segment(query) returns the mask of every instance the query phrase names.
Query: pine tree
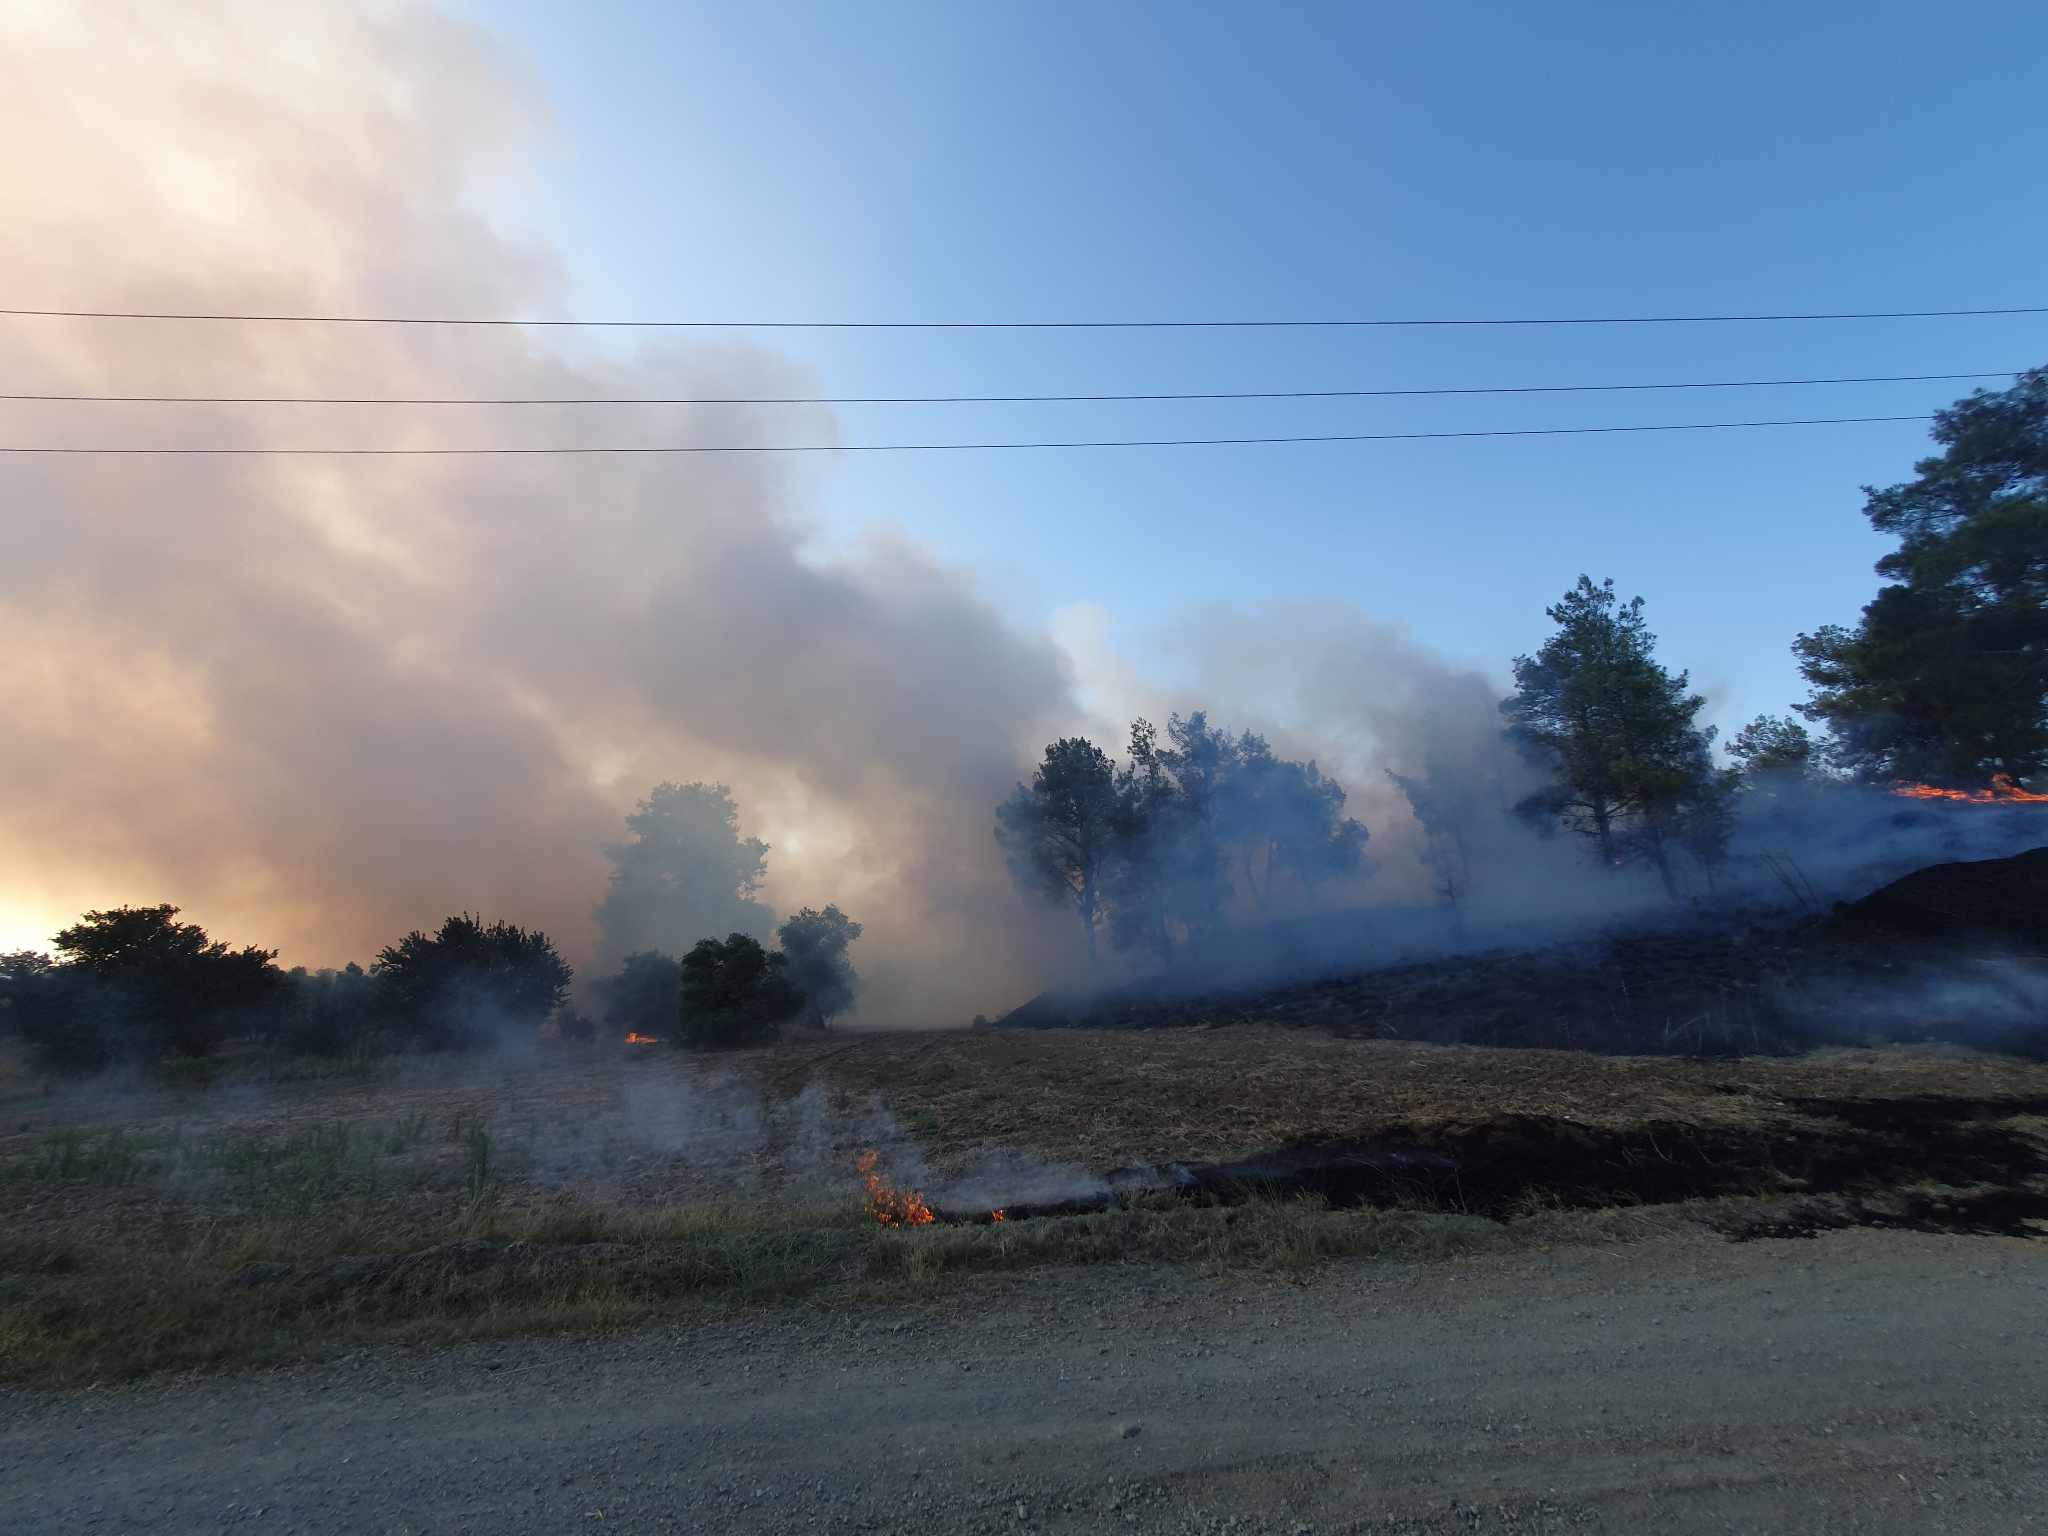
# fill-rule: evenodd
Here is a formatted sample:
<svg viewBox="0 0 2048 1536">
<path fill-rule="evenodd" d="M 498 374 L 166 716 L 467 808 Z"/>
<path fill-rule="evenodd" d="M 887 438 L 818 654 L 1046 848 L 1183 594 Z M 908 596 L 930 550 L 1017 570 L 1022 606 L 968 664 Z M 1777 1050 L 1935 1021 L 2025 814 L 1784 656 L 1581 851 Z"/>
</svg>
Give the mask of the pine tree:
<svg viewBox="0 0 2048 1536">
<path fill-rule="evenodd" d="M 1516 693 L 1501 704 L 1512 738 L 1549 767 L 1553 780 L 1517 807 L 1530 818 L 1548 820 L 1591 839 L 1602 862 L 1611 866 L 1643 859 L 1656 867 L 1668 887 L 1676 889 L 1671 854 L 1680 847 L 1709 863 L 1719 858 L 1729 833 L 1731 775 L 1714 767 L 1711 756 L 1712 730 L 1695 724 L 1705 699 L 1689 692 L 1689 674 L 1671 674 L 1655 659 L 1655 637 L 1647 628 L 1640 596 L 1621 604 L 1610 580 L 1596 585 L 1584 574 L 1559 603 L 1545 610 L 1558 629 L 1535 655 L 1515 658 Z"/>
<path fill-rule="evenodd" d="M 1933 435 L 1945 451 L 1916 465 L 1916 479 L 1881 490 L 1866 488 L 1865 515 L 1874 529 L 1900 541 L 1875 567 L 1888 581 L 1853 628 L 1826 626 L 1799 636 L 1793 647 L 1813 694 L 1799 713 L 1830 728 L 1832 760 L 1867 780 L 1922 779 L 1979 788 L 2000 771 L 2024 781 L 2048 771 L 2048 369 L 2035 369 L 2005 392 L 1978 392 L 1937 415 Z"/>
<path fill-rule="evenodd" d="M 1090 961 L 1096 958 L 1098 925 L 1103 915 L 1103 876 L 1115 842 L 1118 801 L 1115 767 L 1109 757 L 1085 738 L 1064 738 L 1048 745 L 1029 785 L 1020 784 L 997 809 L 995 833 L 1019 885 L 1044 900 L 1073 909 L 1084 931 Z"/>
</svg>

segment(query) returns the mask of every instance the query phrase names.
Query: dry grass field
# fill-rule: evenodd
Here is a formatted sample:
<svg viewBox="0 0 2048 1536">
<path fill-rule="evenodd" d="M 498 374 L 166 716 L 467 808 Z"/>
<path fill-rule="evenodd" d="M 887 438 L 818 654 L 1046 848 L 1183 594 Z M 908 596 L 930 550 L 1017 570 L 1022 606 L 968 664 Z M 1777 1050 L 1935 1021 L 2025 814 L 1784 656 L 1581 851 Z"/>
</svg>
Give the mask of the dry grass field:
<svg viewBox="0 0 2048 1536">
<path fill-rule="evenodd" d="M 662 1315 L 800 1299 L 841 1304 L 993 1269 L 1132 1259 L 1306 1272 L 1326 1256 L 1388 1252 L 1458 1254 L 1514 1243 L 1611 1240 L 1687 1222 L 1764 1236 L 1857 1220 L 2015 1230 L 2039 1217 L 2048 1118 L 2048 1065 L 1951 1049 L 1892 1048 L 1717 1061 L 1412 1045 L 1250 1025 L 1164 1032 L 872 1034 L 696 1059 L 658 1047 L 562 1048 L 519 1063 L 419 1057 L 349 1069 L 242 1061 L 187 1083 L 52 1084 L 14 1067 L 0 1086 L 0 1375 L 72 1380 L 175 1365 L 271 1358 L 373 1339 L 625 1324 Z M 1113 1168 L 1229 1165 L 1288 1147 L 1351 1148 L 1414 1148 L 1451 1172 L 1417 1183 L 1353 1167 L 1341 1191 L 1310 1178 L 1207 1184 L 1197 1198 L 1129 1190 L 1090 1209 L 1058 1207 Z M 866 1212 L 854 1158 L 873 1147 L 890 1179 L 926 1190 L 941 1213 L 980 1220 L 885 1231 Z M 986 1208 L 1015 1200 L 1055 1213 L 991 1225 Z M 1314 1171 L 1314 1152 L 1272 1168 Z"/>
<path fill-rule="evenodd" d="M 1399 1128 L 1464 1128 L 1517 1116 L 1546 1117 L 1615 1131 L 1668 1121 L 1732 1130 L 1760 1130 L 1808 1118 L 1794 1100 L 1865 1102 L 1912 1098 L 2013 1104 L 2048 1100 L 2048 1064 L 1942 1047 L 1824 1051 L 1802 1056 L 1706 1060 L 1442 1046 L 1336 1038 L 1301 1028 L 1249 1025 L 1151 1032 L 985 1032 L 870 1036 L 761 1055 L 749 1068 L 785 1091 L 819 1074 L 844 1091 L 881 1094 L 943 1164 L 991 1141 L 1100 1167 L 1151 1162 L 1223 1160 L 1291 1142 L 1364 1138 Z"/>
</svg>

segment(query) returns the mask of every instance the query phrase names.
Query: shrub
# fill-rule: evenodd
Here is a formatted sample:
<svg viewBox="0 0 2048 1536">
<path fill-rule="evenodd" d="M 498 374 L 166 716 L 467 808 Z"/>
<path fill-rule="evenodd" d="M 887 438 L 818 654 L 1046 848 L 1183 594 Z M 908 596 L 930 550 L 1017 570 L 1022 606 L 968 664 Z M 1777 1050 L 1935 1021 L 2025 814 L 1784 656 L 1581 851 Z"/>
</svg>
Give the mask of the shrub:
<svg viewBox="0 0 2048 1536">
<path fill-rule="evenodd" d="M 273 963 L 275 952 L 212 942 L 200 926 L 176 922 L 177 906 L 165 905 L 92 911 L 56 936 L 57 961 L 33 954 L 7 956 L 0 973 L 9 1019 L 47 1068 L 66 1071 L 94 1071 L 124 1059 L 155 1061 L 166 1055 L 204 1056 L 233 1035 L 258 1033 L 284 979 Z"/>
<path fill-rule="evenodd" d="M 660 1038 L 674 1031 L 682 1000 L 682 973 L 678 960 L 657 951 L 645 951 L 627 956 L 618 973 L 598 983 L 596 989 L 603 1004 L 603 1022 L 617 1034 L 636 1033 Z"/>
<path fill-rule="evenodd" d="M 753 937 L 735 932 L 723 941 L 708 938 L 698 942 L 680 964 L 679 1038 L 683 1044 L 700 1048 L 749 1044 L 770 1039 L 804 1008 L 802 993 L 790 977 L 787 958 L 779 952 L 769 952 Z"/>
<path fill-rule="evenodd" d="M 523 1030 L 532 1035 L 565 1000 L 573 971 L 541 931 L 528 931 L 501 920 L 488 924 L 467 913 L 448 918 L 433 937 L 416 931 L 380 952 L 374 972 L 383 1008 L 408 1041 L 432 1048 L 472 1048 Z"/>
<path fill-rule="evenodd" d="M 393 1045 L 393 1028 L 385 1013 L 382 994 L 375 977 L 353 962 L 341 970 L 326 969 L 310 972 L 300 966 L 287 973 L 275 1004 L 268 1036 L 275 1044 L 295 1053 L 326 1056 L 361 1056 Z"/>
<path fill-rule="evenodd" d="M 850 944 L 861 936 L 862 925 L 849 919 L 833 904 L 820 912 L 806 907 L 783 923 L 776 932 L 783 955 L 787 957 L 791 979 L 804 998 L 804 1013 L 813 1027 L 825 1028 L 831 1017 L 852 1007 L 860 981 L 847 954 Z"/>
</svg>

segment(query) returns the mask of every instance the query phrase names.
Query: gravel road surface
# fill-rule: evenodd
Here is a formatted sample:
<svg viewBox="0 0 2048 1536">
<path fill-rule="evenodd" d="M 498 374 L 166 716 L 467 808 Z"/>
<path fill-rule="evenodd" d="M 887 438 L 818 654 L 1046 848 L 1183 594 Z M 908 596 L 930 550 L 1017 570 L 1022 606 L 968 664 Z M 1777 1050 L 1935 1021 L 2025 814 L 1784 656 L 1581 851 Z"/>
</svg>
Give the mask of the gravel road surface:
<svg viewBox="0 0 2048 1536">
<path fill-rule="evenodd" d="M 1703 1238 L 1455 1263 L 1343 1265 L 1302 1288 L 1146 1268 L 1039 1273 L 892 1310 L 795 1313 L 607 1338 L 498 1341 L 433 1352 L 384 1348 L 312 1367 L 76 1391 L 0 1395 L 0 1530 L 423 1532 L 1243 1532 L 2048 1531 L 2048 1246 L 2016 1239 L 1864 1232 L 1742 1244 Z"/>
</svg>

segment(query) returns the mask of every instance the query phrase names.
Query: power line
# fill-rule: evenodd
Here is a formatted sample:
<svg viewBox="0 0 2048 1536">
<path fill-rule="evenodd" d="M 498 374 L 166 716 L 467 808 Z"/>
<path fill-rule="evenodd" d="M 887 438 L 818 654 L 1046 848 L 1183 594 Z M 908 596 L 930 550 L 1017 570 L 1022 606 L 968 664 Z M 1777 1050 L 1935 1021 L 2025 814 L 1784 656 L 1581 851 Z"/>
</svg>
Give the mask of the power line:
<svg viewBox="0 0 2048 1536">
<path fill-rule="evenodd" d="M 1384 398 L 1741 389 L 1774 387 L 1972 380 L 2014 377 L 2025 370 L 2007 369 L 1989 371 L 1893 375 L 1610 384 L 1200 392 L 1158 392 L 994 395 L 709 397 L 586 396 L 570 397 L 403 397 L 148 395 L 0 392 L 0 401 L 153 404 L 415 406 L 802 405 L 886 405 L 1159 402 Z"/>
<path fill-rule="evenodd" d="M 923 452 L 940 451 L 1182 447 L 1377 442 L 1729 430 L 1932 420 L 1928 414 L 1579 427 L 1233 437 L 1039 441 L 913 442 L 894 443 L 761 445 L 647 445 L 423 447 L 419 448 L 38 446 L 0 445 L 0 453 L 28 455 L 277 457 L 282 456 L 386 457 L 479 456 L 557 456 Z"/>
<path fill-rule="evenodd" d="M 1849 321 L 2010 316 L 2048 314 L 2048 305 L 1883 311 L 1633 315 L 1627 316 L 1423 318 L 914 321 L 893 320 L 569 319 L 280 313 L 186 312 L 0 307 L 0 316 L 84 319 L 361 325 L 644 329 L 877 330 L 1336 329 L 1426 327 L 1550 327 Z"/>
</svg>

